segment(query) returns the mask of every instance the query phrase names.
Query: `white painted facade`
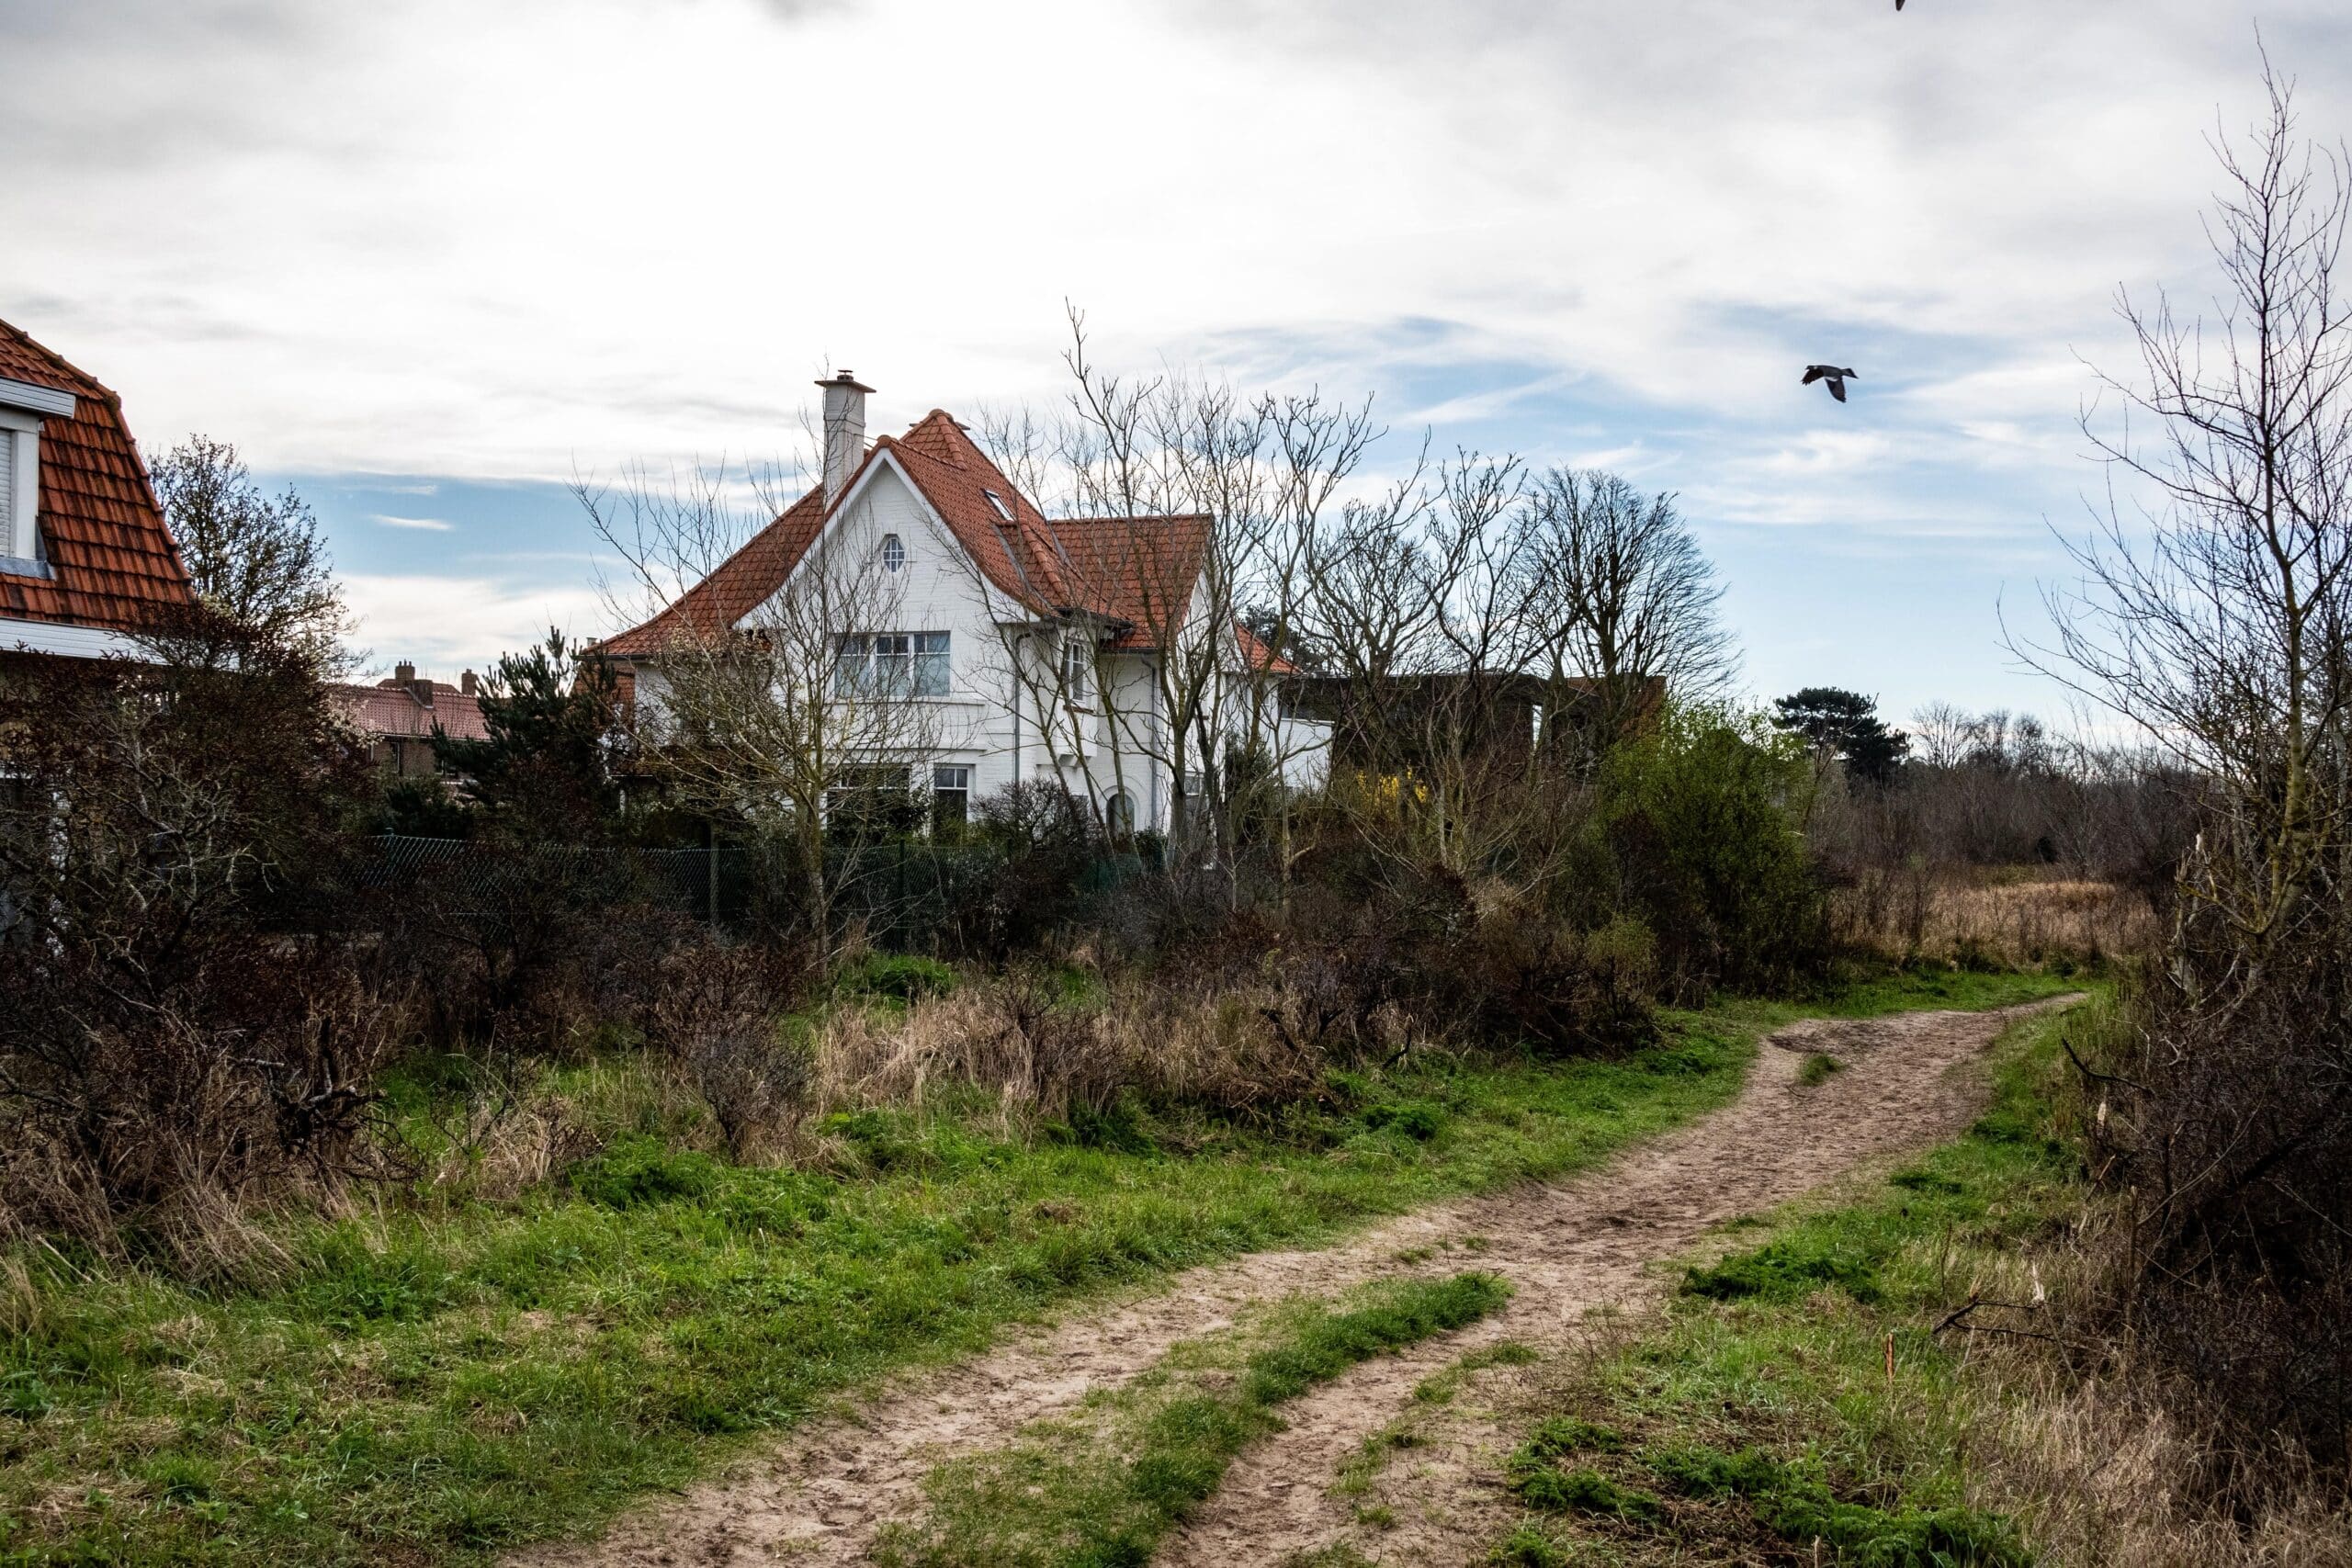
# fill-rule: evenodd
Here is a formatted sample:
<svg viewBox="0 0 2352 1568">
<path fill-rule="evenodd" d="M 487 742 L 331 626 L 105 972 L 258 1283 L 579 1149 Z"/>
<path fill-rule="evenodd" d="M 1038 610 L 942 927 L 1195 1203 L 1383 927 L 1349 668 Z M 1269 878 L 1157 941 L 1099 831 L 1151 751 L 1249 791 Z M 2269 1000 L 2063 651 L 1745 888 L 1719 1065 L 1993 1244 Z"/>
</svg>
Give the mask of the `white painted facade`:
<svg viewBox="0 0 2352 1568">
<path fill-rule="evenodd" d="M 1108 631 L 1085 616 L 1044 618 L 989 581 L 888 447 L 876 451 L 777 593 L 789 596 L 814 571 L 864 572 L 887 558 L 899 562 L 887 576 L 888 624 L 840 628 L 842 634 L 947 634 L 949 674 L 944 694 L 910 697 L 928 709 L 923 755 L 902 758 L 920 784 L 930 784 L 936 768 L 968 769 L 970 807 L 1024 781 L 1052 780 L 1091 805 L 1102 822 L 1168 831 L 1178 799 L 1155 651 L 1090 649 L 1095 675 L 1082 702 L 1070 701 L 1054 670 L 1066 636 L 1105 637 Z M 1275 750 L 1289 783 L 1307 788 L 1321 783 L 1329 739 L 1328 727 L 1285 720 Z M 1238 646 L 1227 637 L 1234 657 L 1216 706 L 1238 717 L 1249 708 Z M 658 660 L 636 661 L 636 702 L 659 705 L 662 688 Z M 738 624 L 744 630 L 761 625 L 763 611 L 754 610 Z"/>
</svg>

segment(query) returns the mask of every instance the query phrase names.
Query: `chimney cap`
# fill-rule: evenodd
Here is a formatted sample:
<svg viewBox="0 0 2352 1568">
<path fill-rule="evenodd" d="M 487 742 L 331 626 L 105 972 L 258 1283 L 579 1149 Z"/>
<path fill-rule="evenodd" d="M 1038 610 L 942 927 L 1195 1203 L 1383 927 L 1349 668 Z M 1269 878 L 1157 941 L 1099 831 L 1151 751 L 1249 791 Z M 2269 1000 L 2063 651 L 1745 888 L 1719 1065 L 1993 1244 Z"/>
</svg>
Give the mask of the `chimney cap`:
<svg viewBox="0 0 2352 1568">
<path fill-rule="evenodd" d="M 821 388 L 842 388 L 867 394 L 873 393 L 875 389 L 857 381 L 853 371 L 844 367 L 831 378 L 819 380 L 814 384 Z"/>
</svg>

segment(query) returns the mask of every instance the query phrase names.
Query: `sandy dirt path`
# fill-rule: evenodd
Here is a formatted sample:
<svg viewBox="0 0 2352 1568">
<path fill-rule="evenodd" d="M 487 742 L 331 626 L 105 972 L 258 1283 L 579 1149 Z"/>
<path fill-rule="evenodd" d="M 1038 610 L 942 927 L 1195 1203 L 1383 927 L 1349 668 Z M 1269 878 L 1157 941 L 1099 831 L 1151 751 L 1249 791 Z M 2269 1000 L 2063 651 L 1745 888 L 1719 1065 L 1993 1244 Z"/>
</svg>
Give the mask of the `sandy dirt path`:
<svg viewBox="0 0 2352 1568">
<path fill-rule="evenodd" d="M 1509 1307 L 1461 1334 L 1367 1364 L 1284 1409 L 1288 1428 L 1238 1460 L 1216 1495 L 1155 1560 L 1168 1565 L 1271 1563 L 1347 1535 L 1350 1509 L 1328 1494 L 1338 1463 L 1401 1409 L 1419 1380 L 1479 1344 L 1508 1337 L 1536 1345 L 1566 1342 L 1593 1309 L 1637 1301 L 1657 1289 L 1646 1266 L 1688 1248 L 1709 1226 L 1796 1197 L 1861 1161 L 1928 1144 L 1965 1123 L 1982 1091 L 1973 1075 L 1959 1074 L 2016 1017 L 2065 999 L 1996 1011 L 1910 1013 L 1865 1021 L 1807 1020 L 1770 1037 L 1734 1104 L 1572 1180 L 1430 1207 L 1323 1250 L 1267 1252 L 1182 1275 L 1164 1292 L 1064 1320 L 881 1398 L 853 1416 L 817 1423 L 727 1476 L 623 1518 L 602 1541 L 532 1549 L 510 1560 L 514 1568 L 643 1568 L 647 1565 L 857 1564 L 882 1524 L 919 1514 L 922 1477 L 944 1458 L 1008 1442 L 1026 1423 L 1069 1411 L 1091 1389 L 1118 1383 L 1154 1363 L 1172 1344 L 1227 1326 L 1246 1304 L 1293 1292 L 1329 1293 L 1377 1275 L 1454 1270 L 1472 1262 L 1461 1252 L 1408 1263 L 1424 1248 L 1482 1237 L 1474 1264 L 1506 1276 L 1518 1290 Z M 1380 1542 L 1389 1561 L 1452 1562 L 1476 1523 L 1459 1507 L 1433 1501 Z M 1838 1058 L 1847 1067 L 1811 1089 L 1796 1084 L 1799 1061 L 1815 1051 Z"/>
</svg>

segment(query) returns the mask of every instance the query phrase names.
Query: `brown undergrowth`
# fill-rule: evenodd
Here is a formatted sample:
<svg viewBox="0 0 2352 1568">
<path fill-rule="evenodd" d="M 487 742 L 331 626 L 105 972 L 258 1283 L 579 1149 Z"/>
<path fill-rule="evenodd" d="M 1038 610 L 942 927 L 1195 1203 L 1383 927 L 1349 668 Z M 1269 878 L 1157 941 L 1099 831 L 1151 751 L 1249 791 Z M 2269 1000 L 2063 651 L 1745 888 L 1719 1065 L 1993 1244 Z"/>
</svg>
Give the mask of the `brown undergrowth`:
<svg viewBox="0 0 2352 1568">
<path fill-rule="evenodd" d="M 1842 944 L 1902 961 L 1928 960 L 1973 966 L 2037 967 L 2055 962 L 2090 963 L 2154 950 L 2165 934 L 2165 921 L 2143 892 L 2123 885 L 2037 867 L 1981 870 L 1920 865 L 1869 868 L 1831 896 L 1833 927 Z"/>
</svg>

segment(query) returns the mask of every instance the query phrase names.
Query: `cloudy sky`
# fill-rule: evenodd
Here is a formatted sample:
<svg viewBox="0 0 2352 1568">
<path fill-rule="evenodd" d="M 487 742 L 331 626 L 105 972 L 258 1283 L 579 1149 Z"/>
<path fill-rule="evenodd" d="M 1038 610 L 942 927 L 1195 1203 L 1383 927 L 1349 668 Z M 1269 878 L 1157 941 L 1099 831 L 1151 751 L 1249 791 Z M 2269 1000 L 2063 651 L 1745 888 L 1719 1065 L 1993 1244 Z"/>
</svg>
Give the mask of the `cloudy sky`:
<svg viewBox="0 0 2352 1568">
<path fill-rule="evenodd" d="M 2000 615 L 2030 631 L 2040 584 L 2063 571 L 2049 528 L 2078 528 L 2101 481 L 2075 423 L 2096 363 L 2120 366 L 2115 287 L 2210 290 L 2198 214 L 2214 182 L 2204 137 L 2256 107 L 2256 22 L 2317 134 L 2352 134 L 2352 13 L 2338 1 L 1929 0 L 0 0 L 0 313 L 115 387 L 150 451 L 198 430 L 239 442 L 257 469 L 299 486 L 325 518 L 370 649 L 450 673 L 557 624 L 600 632 L 597 547 L 564 481 L 653 464 L 791 454 L 813 376 L 845 364 L 879 389 L 874 425 L 897 429 L 929 410 L 1057 397 L 1064 300 L 1085 307 L 1105 360 L 1199 367 L 1249 384 L 1375 395 L 1401 464 L 1422 437 L 1612 468 L 1679 495 L 1724 574 L 1754 692 L 1829 682 L 1876 693 L 1897 713 L 1930 698 L 2054 709 L 2061 700 L 2002 650 Z M 1796 378 L 1816 358 L 1855 366 L 1863 377 L 1842 409 Z"/>
</svg>

